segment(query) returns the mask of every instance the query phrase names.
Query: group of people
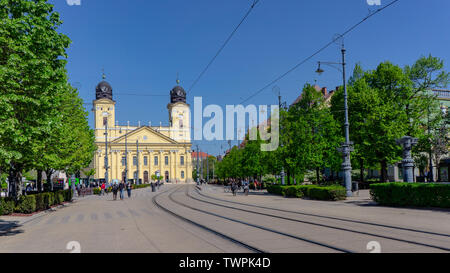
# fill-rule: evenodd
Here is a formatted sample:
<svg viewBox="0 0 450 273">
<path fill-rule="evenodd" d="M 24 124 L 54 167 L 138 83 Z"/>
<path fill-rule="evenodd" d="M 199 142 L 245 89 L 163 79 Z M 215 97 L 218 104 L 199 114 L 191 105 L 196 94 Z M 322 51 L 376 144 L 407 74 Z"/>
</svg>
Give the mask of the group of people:
<svg viewBox="0 0 450 273">
<path fill-rule="evenodd" d="M 236 196 L 237 192 L 239 188 L 243 188 L 244 192 L 244 195 L 248 196 L 249 193 L 250 183 L 248 179 L 239 180 L 235 179 L 231 179 L 228 184 L 229 185 L 230 185 L 233 196 Z M 256 185 L 255 183 L 255 187 L 256 189 Z"/>
<path fill-rule="evenodd" d="M 101 195 L 104 195 L 109 193 L 109 189 L 110 187 L 113 194 L 113 200 L 117 200 L 117 194 L 120 193 L 120 197 L 119 195 L 120 200 L 124 200 L 124 192 L 126 189 L 128 197 L 129 198 L 131 198 L 131 194 L 132 186 L 131 182 L 125 183 L 126 182 L 122 182 L 118 183 L 111 184 L 113 185 L 112 186 L 108 185 L 108 186 L 104 183 L 102 183 L 100 187 L 101 189 Z"/>
</svg>

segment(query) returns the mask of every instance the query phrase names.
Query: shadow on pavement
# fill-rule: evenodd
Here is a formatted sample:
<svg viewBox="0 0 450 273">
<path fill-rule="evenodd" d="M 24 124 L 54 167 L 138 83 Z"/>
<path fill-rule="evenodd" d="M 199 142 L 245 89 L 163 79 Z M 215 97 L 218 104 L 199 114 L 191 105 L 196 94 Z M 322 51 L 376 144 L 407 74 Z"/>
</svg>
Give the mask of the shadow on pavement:
<svg viewBox="0 0 450 273">
<path fill-rule="evenodd" d="M 21 225 L 16 221 L 8 221 L 0 220 L 0 237 L 8 236 L 12 236 L 23 233 L 24 231 L 17 228 L 21 227 Z"/>
</svg>

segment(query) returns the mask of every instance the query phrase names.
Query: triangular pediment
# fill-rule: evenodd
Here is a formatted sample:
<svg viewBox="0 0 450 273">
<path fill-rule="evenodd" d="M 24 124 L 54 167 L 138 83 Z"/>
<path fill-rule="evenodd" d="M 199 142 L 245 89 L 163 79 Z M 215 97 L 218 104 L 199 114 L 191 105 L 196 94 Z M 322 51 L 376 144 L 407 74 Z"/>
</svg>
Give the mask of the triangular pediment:
<svg viewBox="0 0 450 273">
<path fill-rule="evenodd" d="M 116 144 L 125 144 L 125 138 L 127 138 L 127 143 L 133 143 L 139 140 L 139 143 L 165 144 L 179 144 L 178 142 L 149 127 L 145 126 L 137 129 L 128 133 L 125 137 L 125 135 L 118 138 L 111 143 Z"/>
</svg>

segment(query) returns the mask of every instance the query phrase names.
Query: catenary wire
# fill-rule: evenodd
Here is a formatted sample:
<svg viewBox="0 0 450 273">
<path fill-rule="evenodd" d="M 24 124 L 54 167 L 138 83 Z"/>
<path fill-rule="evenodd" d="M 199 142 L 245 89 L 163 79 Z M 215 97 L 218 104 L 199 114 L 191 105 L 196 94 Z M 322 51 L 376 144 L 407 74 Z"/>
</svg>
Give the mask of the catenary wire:
<svg viewBox="0 0 450 273">
<path fill-rule="evenodd" d="M 308 57 L 304 59 L 299 63 L 290 69 L 286 72 L 275 79 L 241 102 L 240 104 L 242 104 L 259 94 L 266 89 L 275 83 L 279 81 L 295 70 L 302 65 L 307 62 L 320 53 L 337 41 L 345 36 L 356 28 L 370 18 L 401 0 L 395 0 L 384 6 L 378 9 L 364 18 L 360 21 L 348 29 L 342 34 L 333 39 L 325 45 Z"/>
<path fill-rule="evenodd" d="M 215 60 L 220 54 L 234 35 L 250 14 L 256 5 L 257 5 L 260 0 L 254 0 L 254 1 L 250 8 L 240 22 L 235 28 L 232 33 L 231 33 L 223 44 L 219 49 L 215 55 L 210 61 L 191 86 L 188 91 L 190 93 L 195 86 L 200 80 Z"/>
</svg>

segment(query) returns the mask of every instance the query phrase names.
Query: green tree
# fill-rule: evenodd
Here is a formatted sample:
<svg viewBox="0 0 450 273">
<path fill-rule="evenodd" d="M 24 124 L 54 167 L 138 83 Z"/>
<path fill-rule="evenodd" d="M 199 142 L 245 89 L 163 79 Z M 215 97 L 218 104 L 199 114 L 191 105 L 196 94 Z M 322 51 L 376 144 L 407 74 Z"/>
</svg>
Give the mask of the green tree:
<svg viewBox="0 0 450 273">
<path fill-rule="evenodd" d="M 0 142 L 0 165 L 8 170 L 13 196 L 20 194 L 22 172 L 34 167 L 36 157 L 42 145 L 42 141 L 48 136 L 52 129 L 60 120 L 59 114 L 55 106 L 60 104 L 61 93 L 67 82 L 67 77 L 65 67 L 67 55 L 66 51 L 70 42 L 69 38 L 57 31 L 62 23 L 57 12 L 53 12 L 53 6 L 45 0 L 28 1 L 24 0 L 0 0 Z"/>
<path fill-rule="evenodd" d="M 334 119 L 329 108 L 324 101 L 323 95 L 312 86 L 307 83 L 302 92 L 302 96 L 299 102 L 290 108 L 286 119 L 283 124 L 285 134 L 282 141 L 285 145 L 285 151 L 286 161 L 290 175 L 303 174 L 310 170 L 316 171 L 316 182 L 320 184 L 320 171 L 327 167 L 335 169 L 340 161 L 339 155 L 337 149 L 343 139 L 341 133 L 339 132 L 340 128 Z"/>
<path fill-rule="evenodd" d="M 350 136 L 355 145 L 355 152 L 351 154 L 358 159 L 360 167 L 363 171 L 365 166 L 372 167 L 378 165 L 381 169 L 381 181 L 387 181 L 387 165 L 401 161 L 401 148 L 395 141 L 403 136 L 408 135 L 422 139 L 425 135 L 424 126 L 427 116 L 427 109 L 435 103 L 435 98 L 428 95 L 411 78 L 411 72 L 407 72 L 399 67 L 388 62 L 383 62 L 374 71 L 366 71 L 361 78 L 360 66 L 355 68 L 355 79 L 348 88 L 349 102 Z M 332 111 L 336 118 L 342 122 L 343 118 L 339 112 L 343 109 L 343 93 L 340 89 L 332 99 Z"/>
</svg>

